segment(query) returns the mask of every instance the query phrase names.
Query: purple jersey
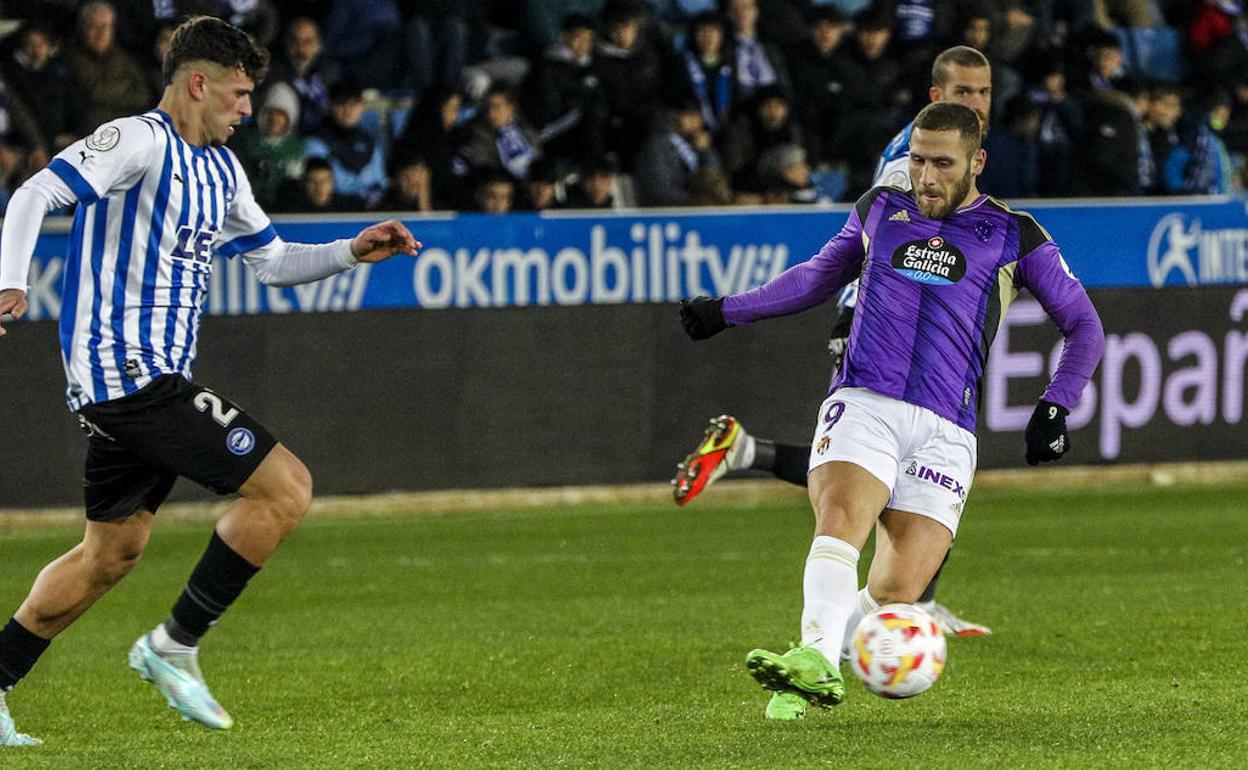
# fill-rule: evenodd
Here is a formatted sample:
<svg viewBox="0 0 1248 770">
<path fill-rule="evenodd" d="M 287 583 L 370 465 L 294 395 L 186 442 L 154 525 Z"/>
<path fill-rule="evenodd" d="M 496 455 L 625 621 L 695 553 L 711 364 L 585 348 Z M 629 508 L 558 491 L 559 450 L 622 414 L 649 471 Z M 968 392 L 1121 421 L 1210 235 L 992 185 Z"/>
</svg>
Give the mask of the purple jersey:
<svg viewBox="0 0 1248 770">
<path fill-rule="evenodd" d="M 1042 399 L 1073 409 L 1099 361 L 1104 341 L 1100 321 L 1081 284 L 1073 277 L 1048 233 L 1029 214 L 1013 210 L 994 198 L 983 196 L 940 221 L 923 217 L 911 192 L 878 186 L 860 198 L 842 230 L 809 260 L 790 269 L 760 288 L 724 299 L 723 312 L 729 325 L 743 325 L 762 318 L 792 314 L 834 297 L 842 286 L 861 276 L 860 296 L 843 365 L 831 387 L 859 386 L 928 409 L 970 431 L 975 431 L 981 381 L 989 349 L 1009 304 L 1021 288 L 1029 289 L 1067 338 L 1059 365 Z"/>
</svg>

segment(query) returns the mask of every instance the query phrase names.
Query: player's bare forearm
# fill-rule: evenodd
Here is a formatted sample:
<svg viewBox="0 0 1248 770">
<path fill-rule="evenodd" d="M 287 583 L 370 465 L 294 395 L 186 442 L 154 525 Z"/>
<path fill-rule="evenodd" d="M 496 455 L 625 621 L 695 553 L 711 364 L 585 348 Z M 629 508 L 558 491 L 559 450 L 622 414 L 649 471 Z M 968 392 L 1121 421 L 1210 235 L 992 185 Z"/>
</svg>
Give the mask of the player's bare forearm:
<svg viewBox="0 0 1248 770">
<path fill-rule="evenodd" d="M 352 254 L 361 262 L 372 263 L 379 262 L 400 253 L 414 256 L 423 245 L 416 240 L 408 228 L 396 220 L 389 220 L 365 228 L 351 243 Z"/>
<path fill-rule="evenodd" d="M 0 337 L 8 332 L 3 328 L 3 324 L 22 317 L 27 309 L 27 305 L 25 292 L 19 289 L 7 289 L 0 292 Z"/>
</svg>

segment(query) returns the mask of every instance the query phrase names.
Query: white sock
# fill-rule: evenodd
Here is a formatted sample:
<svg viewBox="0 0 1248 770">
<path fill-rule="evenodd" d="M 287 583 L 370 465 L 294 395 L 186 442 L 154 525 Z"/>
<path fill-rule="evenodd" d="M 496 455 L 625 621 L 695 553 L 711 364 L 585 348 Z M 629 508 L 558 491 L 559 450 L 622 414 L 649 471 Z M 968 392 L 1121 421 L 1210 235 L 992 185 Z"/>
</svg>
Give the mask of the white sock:
<svg viewBox="0 0 1248 770">
<path fill-rule="evenodd" d="M 167 632 L 163 622 L 151 632 L 150 637 L 151 643 L 157 652 L 165 654 L 195 654 L 198 648 L 185 645 L 178 642 L 171 638 Z"/>
<path fill-rule="evenodd" d="M 846 623 L 841 652 L 843 659 L 848 658 L 852 651 L 853 634 L 862 618 L 878 609 L 880 605 L 870 594 L 868 588 L 864 587 L 858 592 L 856 604 Z"/>
<path fill-rule="evenodd" d="M 806 563 L 803 582 L 804 602 L 801 625 L 802 644 L 812 646 L 821 652 L 833 665 L 837 665 L 848 619 L 858 605 L 857 597 L 858 581 L 857 566 L 860 554 L 857 548 L 842 540 L 829 536 L 815 536 Z"/>
<path fill-rule="evenodd" d="M 755 438 L 742 430 L 737 440 L 740 445 L 736 454 L 729 466 L 731 470 L 739 470 L 751 468 L 754 462 L 756 451 L 756 445 Z"/>
</svg>

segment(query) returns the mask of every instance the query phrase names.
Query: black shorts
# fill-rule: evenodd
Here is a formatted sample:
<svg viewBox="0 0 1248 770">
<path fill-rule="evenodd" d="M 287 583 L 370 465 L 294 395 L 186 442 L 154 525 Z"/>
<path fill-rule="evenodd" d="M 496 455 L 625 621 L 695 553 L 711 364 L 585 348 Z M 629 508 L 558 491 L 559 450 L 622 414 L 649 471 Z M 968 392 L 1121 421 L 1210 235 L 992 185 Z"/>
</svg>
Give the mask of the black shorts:
<svg viewBox="0 0 1248 770">
<path fill-rule="evenodd" d="M 222 495 L 237 491 L 278 442 L 267 429 L 233 403 L 179 375 L 163 375 L 129 396 L 102 403 L 84 405 L 79 411 L 80 420 L 89 437 L 85 464 L 84 487 L 87 519 L 94 521 L 107 521 L 127 517 L 142 507 L 154 513 L 169 493 L 177 476 L 184 476 Z"/>
</svg>

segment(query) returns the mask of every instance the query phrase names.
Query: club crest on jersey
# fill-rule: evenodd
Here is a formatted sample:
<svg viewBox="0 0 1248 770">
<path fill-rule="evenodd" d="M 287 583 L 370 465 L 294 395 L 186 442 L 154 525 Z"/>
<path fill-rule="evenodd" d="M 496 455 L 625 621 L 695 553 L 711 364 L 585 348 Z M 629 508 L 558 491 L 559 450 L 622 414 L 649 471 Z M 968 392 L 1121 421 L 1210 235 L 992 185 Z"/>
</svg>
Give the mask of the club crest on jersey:
<svg viewBox="0 0 1248 770">
<path fill-rule="evenodd" d="M 974 229 L 977 238 L 985 243 L 989 241 L 995 231 L 995 224 L 989 220 L 985 219 L 975 224 Z"/>
<path fill-rule="evenodd" d="M 966 273 L 966 258 L 958 248 L 938 235 L 929 238 L 907 242 L 898 247 L 893 253 L 891 263 L 897 272 L 913 281 L 931 285 L 951 285 L 961 279 Z"/>
<path fill-rule="evenodd" d="M 254 449 L 256 442 L 254 434 L 247 428 L 240 427 L 232 429 L 227 435 L 226 440 L 226 446 L 231 453 L 237 456 L 243 456 L 248 454 Z"/>
<path fill-rule="evenodd" d="M 212 257 L 212 246 L 218 235 L 217 230 L 198 229 L 184 225 L 178 229 L 176 242 L 171 255 L 177 259 L 190 260 L 205 265 L 211 265 Z"/>
<path fill-rule="evenodd" d="M 102 127 L 85 139 L 85 146 L 90 149 L 99 152 L 105 152 L 111 150 L 118 144 L 120 137 L 120 129 L 110 124 Z"/>
</svg>

